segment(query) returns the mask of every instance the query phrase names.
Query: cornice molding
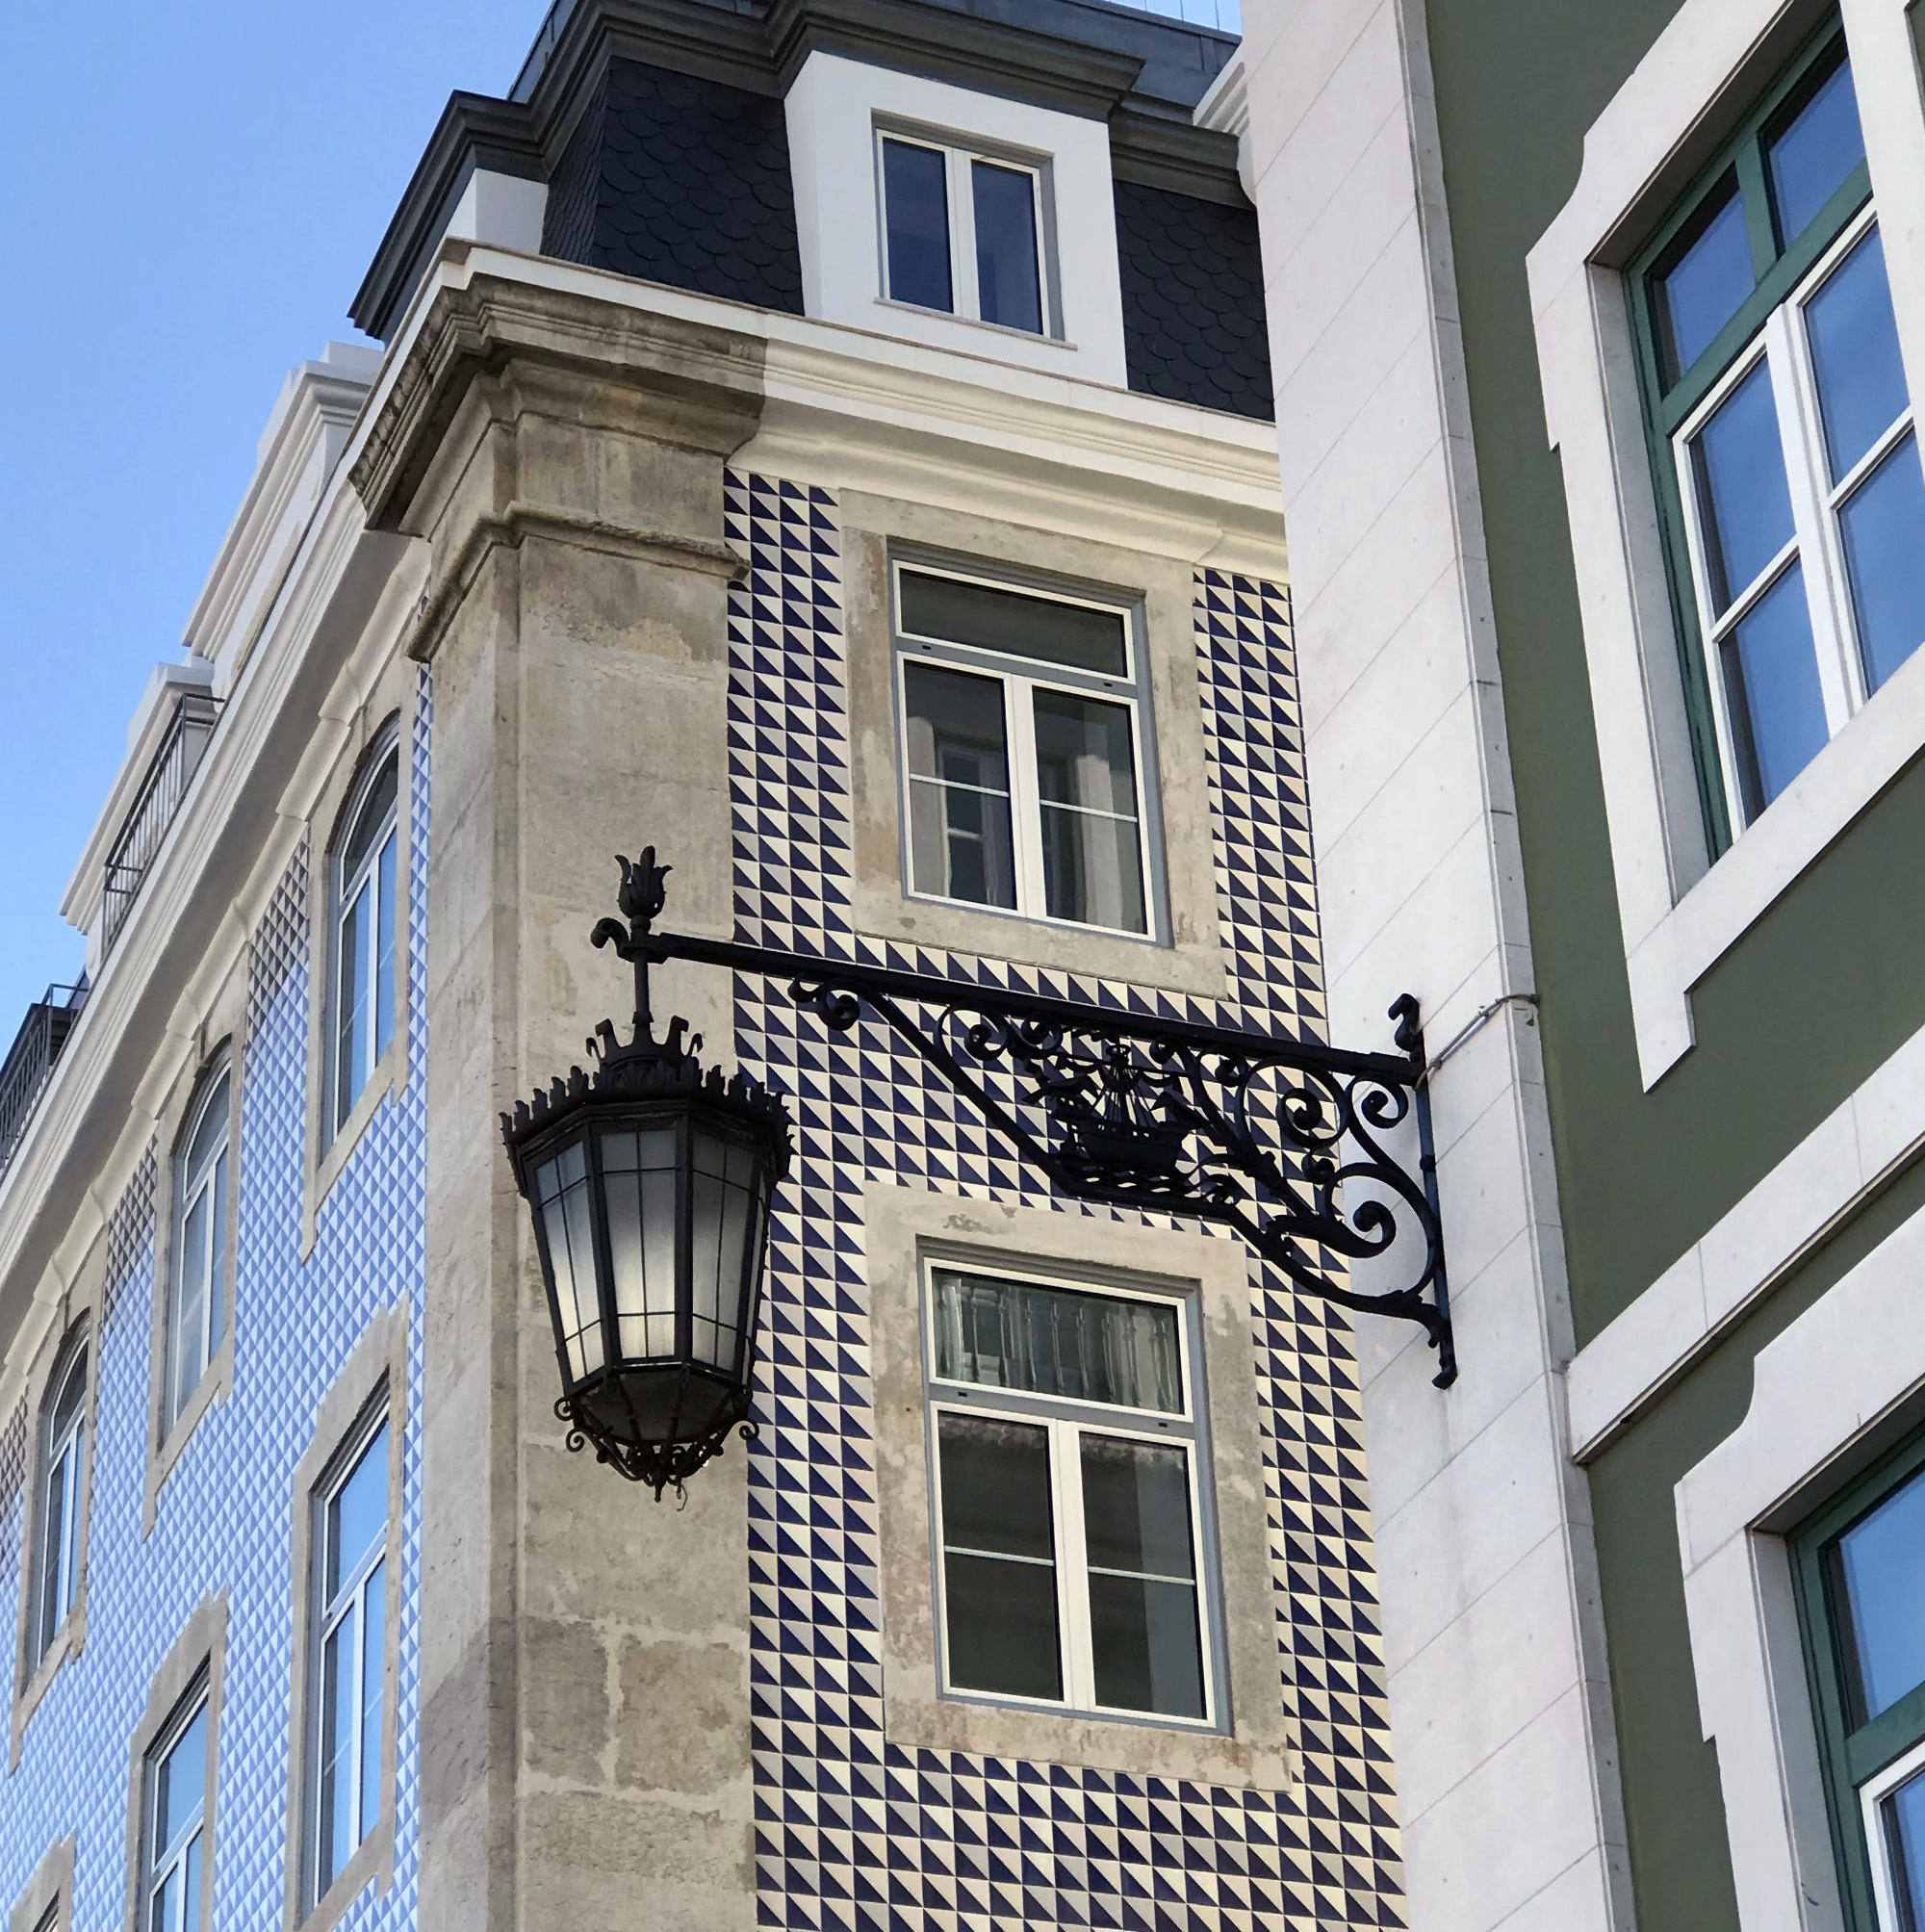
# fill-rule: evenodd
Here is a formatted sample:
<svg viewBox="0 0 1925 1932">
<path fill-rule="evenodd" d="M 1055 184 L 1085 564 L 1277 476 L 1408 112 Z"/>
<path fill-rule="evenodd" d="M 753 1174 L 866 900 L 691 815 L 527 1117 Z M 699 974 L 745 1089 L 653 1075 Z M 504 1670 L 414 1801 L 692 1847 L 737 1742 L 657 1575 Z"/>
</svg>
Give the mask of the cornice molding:
<svg viewBox="0 0 1925 1932">
<path fill-rule="evenodd" d="M 1234 134 L 1196 124 L 1172 113 L 1159 112 L 1154 105 L 1132 100 L 1122 103 L 1110 119 L 1112 167 L 1115 178 L 1239 208 L 1252 208 L 1239 174 L 1239 141 Z"/>
<path fill-rule="evenodd" d="M 388 340 L 400 311 L 424 271 L 473 174 L 479 169 L 546 182 L 549 172 L 532 112 L 525 103 L 456 91 L 449 98 L 347 313 L 356 326 L 375 340 Z"/>
<path fill-rule="evenodd" d="M 445 246 L 442 274 L 424 307 L 349 474 L 374 528 L 403 529 L 418 490 L 474 383 L 517 362 L 587 375 L 653 394 L 661 415 L 649 430 L 662 440 L 726 452 L 751 433 L 760 396 L 762 344 L 754 334 L 729 325 L 735 304 L 706 303 L 727 318 L 719 322 L 578 292 L 554 278 L 526 271 L 548 267 L 546 258 L 517 256 L 454 241 Z M 650 288 L 602 271 L 586 272 L 613 288 Z"/>
<path fill-rule="evenodd" d="M 519 549 L 530 535 L 630 559 L 641 559 L 735 581 L 747 572 L 747 561 L 727 545 L 678 534 L 620 525 L 557 506 L 512 501 L 500 516 L 478 519 L 420 612 L 407 647 L 411 657 L 430 662 L 449 624 L 491 554 L 500 548 Z"/>
</svg>

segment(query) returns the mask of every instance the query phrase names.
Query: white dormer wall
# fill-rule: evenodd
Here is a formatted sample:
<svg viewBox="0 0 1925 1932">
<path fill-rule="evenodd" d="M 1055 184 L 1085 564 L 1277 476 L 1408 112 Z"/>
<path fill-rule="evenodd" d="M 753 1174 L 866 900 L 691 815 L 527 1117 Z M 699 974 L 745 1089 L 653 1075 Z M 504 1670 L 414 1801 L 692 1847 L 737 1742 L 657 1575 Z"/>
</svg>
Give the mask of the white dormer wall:
<svg viewBox="0 0 1925 1932">
<path fill-rule="evenodd" d="M 527 253 L 541 253 L 547 193 L 546 183 L 485 169 L 475 169 L 449 219 L 444 237 L 476 241 Z"/>
<path fill-rule="evenodd" d="M 331 341 L 320 358 L 303 363 L 289 374 L 258 446 L 256 470 L 187 626 L 184 643 L 189 654 L 213 665 L 214 695 L 223 698 L 233 687 L 267 619 L 309 521 L 382 361 L 381 351 Z"/>
<path fill-rule="evenodd" d="M 1103 122 L 865 64 L 818 50 L 805 61 L 786 97 L 786 127 L 794 187 L 806 312 L 809 317 L 1055 374 L 1126 387 L 1127 377 L 1108 125 Z M 878 124 L 906 127 L 968 147 L 973 143 L 1050 157 L 1055 287 L 1060 293 L 1063 333 L 1056 339 L 890 302 L 884 296 L 882 219 L 876 134 Z"/>
</svg>

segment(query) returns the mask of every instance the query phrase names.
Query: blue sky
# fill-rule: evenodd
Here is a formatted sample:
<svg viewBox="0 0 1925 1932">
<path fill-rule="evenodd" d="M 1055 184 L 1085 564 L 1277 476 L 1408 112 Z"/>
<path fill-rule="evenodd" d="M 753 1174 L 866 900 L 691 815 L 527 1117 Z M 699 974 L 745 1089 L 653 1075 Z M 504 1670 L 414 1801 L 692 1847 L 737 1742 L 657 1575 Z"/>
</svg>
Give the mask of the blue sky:
<svg viewBox="0 0 1925 1932">
<path fill-rule="evenodd" d="M 7 6 L 0 51 L 0 361 L 8 375 L 4 460 L 0 460 L 0 1055 L 30 1000 L 81 967 L 81 939 L 59 918 L 59 901 L 124 755 L 126 725 L 156 661 L 179 657 L 182 631 L 253 468 L 255 445 L 287 370 L 333 338 L 358 342 L 345 312 L 449 90 L 504 91 L 538 27 L 546 0 L 341 0 L 321 11 L 273 0 L 82 0 L 82 4 Z"/>
<path fill-rule="evenodd" d="M 39 5 L 8 6 L 0 60 L 0 362 L 7 374 L 6 448 L 0 466 L 0 1056 L 28 1003 L 82 967 L 82 940 L 60 917 L 58 904 L 124 756 L 126 726 L 156 661 L 178 657 L 184 626 L 252 471 L 256 442 L 287 371 L 333 338 L 358 342 L 345 312 L 449 91 L 504 91 L 540 25 L 544 0 L 341 0 L 320 13 L 277 0 L 93 0 Z M 1236 0 L 1145 0 L 1152 11 L 1234 27 Z"/>
</svg>

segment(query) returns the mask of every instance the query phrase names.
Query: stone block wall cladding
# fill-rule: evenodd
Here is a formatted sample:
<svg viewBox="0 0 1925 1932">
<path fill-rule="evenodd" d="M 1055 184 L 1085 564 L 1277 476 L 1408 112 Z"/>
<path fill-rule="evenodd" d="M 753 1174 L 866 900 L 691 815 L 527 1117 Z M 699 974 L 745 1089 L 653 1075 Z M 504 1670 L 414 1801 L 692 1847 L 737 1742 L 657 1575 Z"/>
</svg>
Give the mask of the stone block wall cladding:
<svg viewBox="0 0 1925 1932">
<path fill-rule="evenodd" d="M 1151 1932 L 1232 1932 L 1404 1923 L 1357 1387 L 1348 1318 L 1263 1269 L 1253 1273 L 1252 1320 L 1266 1446 L 1281 1682 L 1301 1739 L 1302 1783 L 1276 1794 L 886 1745 L 876 1630 L 880 1589 L 861 1198 L 865 1179 L 1037 1206 L 1053 1197 L 879 1021 L 833 1038 L 770 985 L 744 978 L 736 986 L 737 1050 L 745 1066 L 790 1093 L 799 1155 L 774 1225 L 757 1405 L 763 1429 L 750 1455 L 753 1722 L 759 1922 L 800 1932 L 998 1932 L 1014 1923 Z M 1234 1003 L 1215 1012 L 1187 999 L 858 940 L 849 921 L 850 769 L 835 498 L 819 489 L 734 475 L 727 482 L 726 534 L 751 564 L 731 601 L 731 736 L 737 933 L 744 940 L 1209 1019 L 1321 1034 L 1322 1010 L 1288 592 L 1208 571 L 1196 577 L 1195 635 L 1210 747 L 1219 914 L 1233 955 Z"/>
<path fill-rule="evenodd" d="M 299 1258 L 309 984 L 309 851 L 298 850 L 253 939 L 244 1067 L 233 1391 L 208 1411 L 164 1487 L 152 1535 L 141 1539 L 158 1154 L 150 1151 L 111 1220 L 108 1276 L 101 1321 L 85 1651 L 62 1669 L 27 1728 L 21 1765 L 0 1787 L 0 1911 L 7 1910 L 56 1838 L 78 1834 L 72 1924 L 95 1929 L 124 1922 L 130 1741 L 156 1669 L 203 1597 L 226 1588 L 230 1604 L 214 1840 L 216 1928 L 262 1928 L 282 1922 L 291 1680 L 290 1575 L 294 1467 L 309 1446 L 317 1407 L 378 1307 L 409 1301 L 411 1380 L 420 1355 L 424 1240 L 425 942 L 430 693 L 424 669 L 414 738 L 409 1061 L 406 1084 L 380 1106 L 322 1207 L 312 1254 Z M 397 1838 L 393 1886 L 364 1893 L 341 1923 L 355 1932 L 413 1926 L 416 1897 L 420 1476 L 420 1404 L 410 1402 L 405 1438 Z M 0 1438 L 0 1600 L 12 1610 L 18 1586 L 26 1416 L 17 1409 Z"/>
</svg>

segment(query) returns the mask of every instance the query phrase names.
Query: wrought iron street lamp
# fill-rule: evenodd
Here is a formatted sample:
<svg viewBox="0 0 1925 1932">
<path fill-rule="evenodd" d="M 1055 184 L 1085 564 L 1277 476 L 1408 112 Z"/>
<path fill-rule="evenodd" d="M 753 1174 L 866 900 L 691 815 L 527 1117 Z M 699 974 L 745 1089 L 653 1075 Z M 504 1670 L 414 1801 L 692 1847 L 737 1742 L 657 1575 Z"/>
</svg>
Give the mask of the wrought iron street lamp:
<svg viewBox="0 0 1925 1932">
<path fill-rule="evenodd" d="M 624 858 L 620 906 L 630 924 L 603 919 L 591 935 L 597 946 L 611 941 L 635 969 L 633 1038 L 623 1045 L 606 1020 L 589 1044 L 594 1060 L 500 1120 L 521 1192 L 530 1204 L 563 1385 L 555 1413 L 570 1425 L 570 1447 L 593 1443 L 599 1458 L 661 1495 L 716 1455 L 738 1424 L 752 1435 L 748 1401 L 771 1198 L 790 1160 L 788 1121 L 780 1100 L 744 1075 L 701 1069 L 699 1035 L 682 1046 L 686 1021 L 675 1018 L 658 1043 L 649 1006 L 647 927 L 664 905 L 663 873 L 651 847 L 635 866 Z"/>
<path fill-rule="evenodd" d="M 529 1200 L 555 1333 L 570 1440 L 662 1494 L 718 1453 L 732 1427 L 753 1434 L 748 1394 L 771 1198 L 789 1162 L 788 1123 L 779 1099 L 742 1075 L 704 1074 L 679 1018 L 656 1043 L 649 1006 L 648 965 L 676 958 L 786 981 L 789 1000 L 839 1034 L 870 1008 L 1062 1194 L 1083 1200 L 1220 1224 L 1307 1292 L 1351 1310 L 1417 1322 L 1437 1352 L 1437 1387 L 1456 1378 L 1418 1003 L 1406 994 L 1392 1006 L 1396 1053 L 1362 1052 L 971 983 L 654 930 L 666 896 L 653 846 L 635 865 L 622 858 L 621 921 L 603 918 L 591 935 L 635 966 L 635 1034 L 626 1047 L 603 1021 L 589 1074 L 578 1068 L 501 1123 L 523 1195 Z M 1418 1141 L 1414 1174 L 1392 1145 L 1407 1125 Z"/>
</svg>

